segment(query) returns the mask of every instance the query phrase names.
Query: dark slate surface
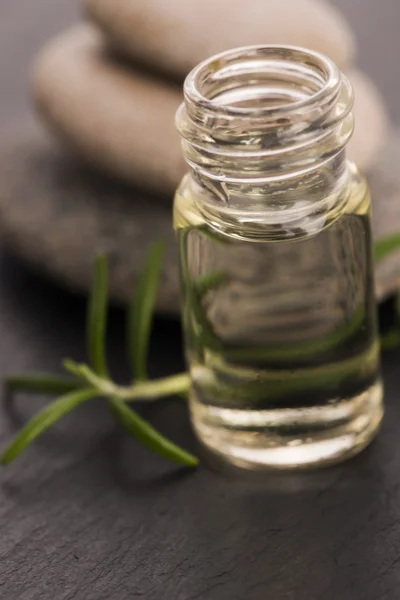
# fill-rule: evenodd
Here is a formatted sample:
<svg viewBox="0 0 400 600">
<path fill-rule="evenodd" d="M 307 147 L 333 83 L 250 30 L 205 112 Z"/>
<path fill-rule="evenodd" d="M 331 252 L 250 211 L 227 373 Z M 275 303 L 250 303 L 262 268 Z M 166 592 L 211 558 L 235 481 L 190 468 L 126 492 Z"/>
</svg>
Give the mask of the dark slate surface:
<svg viewBox="0 0 400 600">
<path fill-rule="evenodd" d="M 193 474 L 180 470 L 151 455 L 115 428 L 101 402 L 93 402 L 64 420 L 12 466 L 1 471 L 0 502 L 0 598 L 7 600 L 127 600 L 133 598 L 191 600 L 247 599 L 334 600 L 397 600 L 400 581 L 400 418 L 398 362 L 399 352 L 384 357 L 384 371 L 387 394 L 387 414 L 380 437 L 367 451 L 347 464 L 321 472 L 283 476 L 234 477 L 216 473 L 204 466 Z M 63 355 L 83 358 L 84 349 L 79 333 L 83 324 L 83 301 L 63 293 L 32 276 L 11 259 L 3 256 L 0 265 L 1 372 L 24 367 L 56 370 Z M 178 324 L 159 320 L 154 331 L 151 366 L 154 376 L 176 371 L 182 367 Z M 195 450 L 183 404 L 171 401 L 143 410 L 153 423 L 180 443 Z M 45 401 L 23 395 L 13 402 L 4 398 L 1 409 L 0 440 L 4 440 Z M 123 319 L 121 313 L 113 311 L 109 343 L 112 364 L 117 377 L 125 376 L 122 342 Z"/>
<path fill-rule="evenodd" d="M 398 600 L 400 591 L 400 437 L 399 371 L 400 351 L 384 357 L 387 411 L 381 435 L 367 451 L 347 464 L 322 472 L 281 477 L 233 478 L 203 467 L 193 474 L 180 471 L 153 456 L 116 431 L 101 403 L 91 403 L 66 419 L 17 462 L 0 473 L 0 600 L 122 600 L 141 599 L 204 600 Z M 0 258 L 0 374 L 25 368 L 56 370 L 62 357 L 83 358 L 84 349 L 80 333 L 83 326 L 83 302 L 49 286 L 25 271 L 17 262 L 2 254 Z M 74 6 L 66 0 L 0 0 L 0 129 L 5 132 L 26 108 L 23 90 L 29 56 L 47 36 L 74 18 Z M 398 1 L 353 0 L 348 11 L 366 49 L 371 32 L 380 31 L 383 47 L 367 46 L 393 66 L 393 38 L 385 34 L 400 17 Z M 152 373 L 157 376 L 183 368 L 177 324 L 158 320 L 153 338 Z M 155 425 L 189 448 L 195 449 L 184 408 L 180 402 L 163 403 L 143 411 Z M 45 400 L 21 396 L 15 402 L 3 397 L 0 407 L 0 442 L 5 441 Z M 113 311 L 110 335 L 111 361 L 117 377 L 127 375 L 123 360 L 122 315 Z M 390 97 L 393 115 L 400 121 L 400 112 L 394 94 L 400 84 L 384 71 L 379 74 L 376 54 L 370 63 Z M 344 9 L 350 3 L 339 0 Z"/>
</svg>

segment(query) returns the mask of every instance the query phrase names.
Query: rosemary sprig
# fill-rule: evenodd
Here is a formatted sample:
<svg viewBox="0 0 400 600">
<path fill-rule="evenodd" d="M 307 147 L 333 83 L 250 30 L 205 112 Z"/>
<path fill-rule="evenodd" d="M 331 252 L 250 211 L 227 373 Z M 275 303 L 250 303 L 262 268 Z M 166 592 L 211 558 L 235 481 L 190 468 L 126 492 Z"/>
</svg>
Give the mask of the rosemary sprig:
<svg viewBox="0 0 400 600">
<path fill-rule="evenodd" d="M 161 242 L 157 242 L 151 248 L 148 255 L 137 282 L 136 288 L 133 292 L 128 313 L 128 334 L 127 338 L 128 346 L 128 355 L 130 356 L 132 371 L 134 378 L 143 380 L 147 379 L 146 365 L 152 318 L 156 298 L 157 286 L 161 270 L 164 247 Z"/>
<path fill-rule="evenodd" d="M 118 385 L 109 379 L 103 378 L 99 376 L 85 364 L 78 364 L 67 358 L 64 362 L 64 368 L 68 371 L 73 374 L 84 383 L 88 384 L 98 391 L 99 395 L 107 397 L 116 397 L 124 401 L 141 400 L 156 400 L 160 398 L 180 393 L 188 389 L 190 381 L 189 375 L 184 373 L 144 382 L 139 381 L 127 387 Z"/>
<path fill-rule="evenodd" d="M 134 411 L 128 403 L 139 401 L 153 401 L 172 395 L 186 396 L 190 385 L 189 373 L 182 373 L 154 380 L 147 380 L 146 366 L 152 317 L 162 259 L 163 247 L 160 242 L 151 247 L 132 297 L 127 316 L 127 347 L 134 379 L 129 386 L 121 386 L 111 379 L 108 373 L 105 349 L 108 269 L 105 257 L 99 256 L 95 262 L 92 291 L 88 306 L 87 325 L 87 350 L 90 364 L 78 364 L 71 360 L 65 360 L 63 366 L 69 377 L 47 374 L 37 374 L 11 375 L 5 379 L 5 386 L 9 391 L 46 394 L 62 394 L 57 399 L 50 403 L 28 422 L 5 449 L 0 459 L 3 465 L 10 463 L 38 437 L 64 416 L 85 402 L 97 398 L 105 398 L 111 414 L 124 429 L 146 447 L 167 459 L 192 468 L 198 464 L 198 458 L 179 447 L 164 437 Z M 226 278 L 222 272 L 208 274 L 198 281 L 193 283 L 194 317 L 205 341 L 214 343 L 214 334 L 201 309 L 202 298 L 208 291 L 225 282 Z M 379 261 L 400 248 L 400 234 L 395 234 L 376 242 L 374 249 L 375 261 Z M 396 300 L 396 320 L 394 328 L 381 337 L 381 347 L 385 349 L 400 345 L 400 295 Z M 244 390 L 237 390 L 238 396 L 260 392 L 263 397 L 273 392 L 273 382 L 267 381 L 264 389 L 254 389 L 250 386 Z M 307 390 L 311 383 L 308 379 L 305 383 Z M 224 394 L 224 390 L 220 388 L 218 393 Z M 214 382 L 210 380 L 209 385 L 213 386 Z M 229 388 L 226 393 L 233 394 Z M 366 369 L 369 362 L 365 359 Z M 336 379 L 336 372 L 331 375 Z M 322 369 L 321 374 L 326 379 Z"/>
<path fill-rule="evenodd" d="M 400 294 L 398 294 L 395 299 L 394 310 L 394 324 L 392 328 L 386 333 L 381 335 L 381 346 L 382 350 L 390 350 L 400 345 Z"/>
<path fill-rule="evenodd" d="M 104 255 L 99 255 L 95 262 L 93 280 L 93 292 L 88 303 L 87 326 L 87 348 L 90 363 L 98 374 L 107 377 L 108 371 L 106 363 L 105 350 L 106 321 L 107 313 L 107 298 L 108 276 L 108 269 L 106 259 Z"/>
<path fill-rule="evenodd" d="M 13 375 L 6 377 L 5 384 L 9 391 L 15 391 L 31 393 L 48 394 L 63 394 L 81 388 L 81 383 L 69 377 L 66 377 L 37 373 L 28 373 L 20 375 Z"/>
<path fill-rule="evenodd" d="M 121 425 L 132 435 L 145 446 L 156 453 L 170 460 L 179 462 L 190 467 L 195 467 L 198 463 L 198 459 L 186 451 L 182 449 L 164 437 L 146 422 L 133 410 L 127 407 L 125 403 L 117 397 L 114 397 L 109 400 L 110 411 Z"/>
<path fill-rule="evenodd" d="M 139 284 L 134 292 L 128 315 L 127 342 L 135 378 L 130 386 L 120 386 L 109 377 L 105 349 L 108 269 L 105 257 L 100 255 L 95 262 L 91 297 L 88 304 L 87 325 L 87 351 L 90 364 L 78 364 L 70 360 L 64 360 L 63 367 L 72 377 L 67 378 L 44 374 L 11 375 L 5 379 L 5 386 L 11 391 L 48 394 L 63 394 L 48 405 L 26 424 L 6 448 L 0 459 L 3 464 L 8 464 L 29 446 L 33 441 L 64 416 L 89 399 L 106 398 L 111 413 L 119 424 L 142 444 L 165 458 L 183 465 L 193 467 L 199 463 L 198 458 L 179 447 L 164 437 L 138 415 L 125 402 L 137 400 L 152 400 L 177 394 L 187 393 L 190 383 L 188 374 L 184 373 L 146 382 L 146 363 L 152 316 L 161 264 L 163 246 L 158 242 L 150 248 L 146 262 L 139 278 Z"/>
<path fill-rule="evenodd" d="M 385 333 L 381 335 L 381 350 L 390 350 L 396 347 L 400 346 L 400 293 L 398 293 L 395 298 L 394 317 L 394 323 L 391 329 Z M 400 250 L 400 233 L 395 233 L 375 241 L 374 247 L 374 257 L 376 264 L 383 260 L 392 253 Z"/>
<path fill-rule="evenodd" d="M 395 233 L 380 239 L 375 242 L 374 247 L 374 256 L 376 263 L 382 260 L 395 251 L 400 249 L 400 233 Z"/>
<path fill-rule="evenodd" d="M 96 390 L 89 388 L 82 389 L 70 392 L 48 405 L 27 423 L 16 436 L 10 445 L 6 448 L 1 457 L 1 462 L 4 466 L 9 463 L 17 457 L 30 444 L 50 427 L 67 414 L 84 402 L 95 397 L 98 394 Z"/>
</svg>

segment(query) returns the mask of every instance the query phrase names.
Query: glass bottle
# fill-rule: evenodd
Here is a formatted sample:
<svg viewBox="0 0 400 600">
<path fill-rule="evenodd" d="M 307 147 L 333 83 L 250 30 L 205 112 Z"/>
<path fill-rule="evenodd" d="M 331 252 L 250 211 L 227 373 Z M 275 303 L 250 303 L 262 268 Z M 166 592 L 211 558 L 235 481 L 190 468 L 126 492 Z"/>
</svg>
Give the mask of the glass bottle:
<svg viewBox="0 0 400 600">
<path fill-rule="evenodd" d="M 350 457 L 362 449 L 374 437 L 383 415 L 371 245 L 370 198 L 366 182 L 346 156 L 346 145 L 353 131 L 352 90 L 348 80 L 328 57 L 298 47 L 254 46 L 225 52 L 201 63 L 188 76 L 184 85 L 184 102 L 177 112 L 177 125 L 189 170 L 177 190 L 174 205 L 174 225 L 178 240 L 181 275 L 183 325 L 187 360 L 191 376 L 190 409 L 195 433 L 208 450 L 232 464 L 249 468 L 300 468 L 324 465 Z"/>
</svg>

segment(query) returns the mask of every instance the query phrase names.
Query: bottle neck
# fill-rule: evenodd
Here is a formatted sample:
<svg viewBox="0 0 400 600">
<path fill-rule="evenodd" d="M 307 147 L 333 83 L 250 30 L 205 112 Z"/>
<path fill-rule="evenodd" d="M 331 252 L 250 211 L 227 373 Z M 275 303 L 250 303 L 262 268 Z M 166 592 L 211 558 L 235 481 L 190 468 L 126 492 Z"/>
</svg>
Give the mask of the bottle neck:
<svg viewBox="0 0 400 600">
<path fill-rule="evenodd" d="M 324 166 L 312 172 L 292 180 L 290 185 L 286 182 L 243 184 L 215 181 L 194 170 L 184 182 L 184 186 L 203 218 L 215 228 L 232 236 L 244 239 L 269 239 L 296 238 L 317 233 L 344 212 L 349 200 L 350 188 L 349 183 L 354 175 L 354 168 L 341 156 L 337 156 Z"/>
<path fill-rule="evenodd" d="M 293 47 L 255 46 L 226 52 L 203 62 L 188 75 L 184 85 L 184 102 L 177 112 L 177 127 L 182 139 L 184 156 L 192 171 L 193 185 L 211 191 L 211 203 L 227 210 L 243 211 L 257 219 L 261 213 L 273 221 L 298 211 L 298 215 L 330 210 L 334 197 L 337 204 L 343 201 L 341 191 L 347 179 L 347 166 L 345 147 L 353 131 L 352 92 L 349 82 L 332 61 L 317 53 Z"/>
</svg>

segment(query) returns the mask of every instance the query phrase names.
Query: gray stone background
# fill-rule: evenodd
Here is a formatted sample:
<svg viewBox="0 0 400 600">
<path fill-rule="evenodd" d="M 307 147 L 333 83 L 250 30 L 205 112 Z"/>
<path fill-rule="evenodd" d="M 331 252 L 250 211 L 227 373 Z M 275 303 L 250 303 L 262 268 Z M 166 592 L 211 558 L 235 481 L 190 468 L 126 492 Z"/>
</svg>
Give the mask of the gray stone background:
<svg viewBox="0 0 400 600">
<path fill-rule="evenodd" d="M 80 6 L 78 0 L 0 0 L 0 134 L 4 134 L 29 106 L 28 93 L 29 66 L 33 57 L 47 39 L 80 17 Z M 372 76 L 384 95 L 392 118 L 396 125 L 400 124 L 400 0 L 334 0 L 334 4 L 344 12 L 356 33 L 358 40 L 358 65 Z M 19 39 L 20 43 L 16 52 L 15 38 Z"/>
</svg>

